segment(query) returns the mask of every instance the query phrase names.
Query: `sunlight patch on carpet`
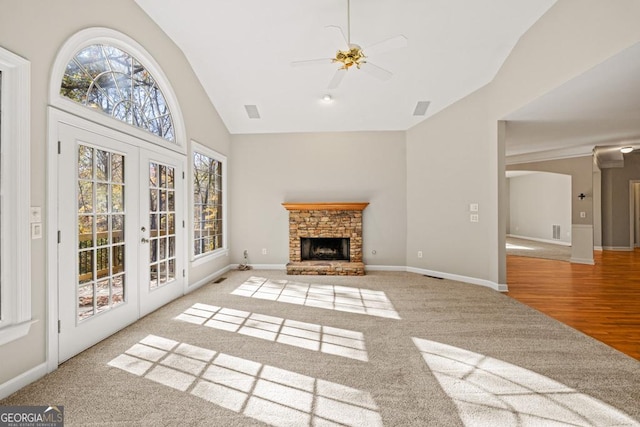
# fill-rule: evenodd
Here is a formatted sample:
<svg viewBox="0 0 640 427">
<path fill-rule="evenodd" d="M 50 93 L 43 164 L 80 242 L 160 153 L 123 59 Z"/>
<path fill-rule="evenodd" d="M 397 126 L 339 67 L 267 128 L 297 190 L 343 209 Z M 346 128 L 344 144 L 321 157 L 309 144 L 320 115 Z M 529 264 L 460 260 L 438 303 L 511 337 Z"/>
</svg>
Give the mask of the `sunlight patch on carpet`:
<svg viewBox="0 0 640 427">
<path fill-rule="evenodd" d="M 588 426 L 639 425 L 634 420 L 615 408 L 599 400 L 579 392 L 547 377 L 521 367 L 496 359 L 460 348 L 424 339 L 413 338 L 414 343 L 445 392 L 452 398 L 458 409 L 459 415 L 466 426 L 509 425 L 555 425 Z"/>
<path fill-rule="evenodd" d="M 364 340 L 364 335 L 360 332 L 298 321 L 244 311 L 214 306 L 201 303 L 197 303 L 173 319 L 226 331 L 238 333 L 252 337 L 294 346 L 306 349 L 358 360 L 366 362 L 368 358 Z"/>
<path fill-rule="evenodd" d="M 153 335 L 149 335 L 126 351 L 112 360 L 107 364 L 132 374 L 198 397 L 219 406 L 277 427 L 295 425 L 340 425 L 377 427 L 383 425 L 379 410 L 370 393 L 364 391 L 226 354 Z"/>
<path fill-rule="evenodd" d="M 344 286 L 304 283 L 285 280 L 276 280 L 253 276 L 232 292 L 233 295 L 263 299 L 325 309 L 362 314 L 394 319 L 401 319 L 391 302 L 383 291 L 378 291 Z"/>
</svg>

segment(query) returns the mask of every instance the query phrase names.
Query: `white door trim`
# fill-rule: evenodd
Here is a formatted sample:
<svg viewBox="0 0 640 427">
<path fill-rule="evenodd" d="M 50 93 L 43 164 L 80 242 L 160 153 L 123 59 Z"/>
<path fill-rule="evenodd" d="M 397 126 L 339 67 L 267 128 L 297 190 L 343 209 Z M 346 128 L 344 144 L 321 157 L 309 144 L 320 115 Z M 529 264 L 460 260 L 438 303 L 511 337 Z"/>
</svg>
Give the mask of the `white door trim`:
<svg viewBox="0 0 640 427">
<path fill-rule="evenodd" d="M 634 184 L 640 184 L 640 180 L 629 180 L 629 231 L 629 247 L 632 252 L 636 246 L 635 245 L 635 197 Z"/>
<path fill-rule="evenodd" d="M 58 261 L 58 226 L 59 220 L 58 207 L 58 124 L 63 123 L 105 136 L 109 138 L 128 143 L 130 141 L 122 141 L 132 136 L 124 135 L 118 131 L 90 121 L 50 106 L 47 111 L 48 115 L 46 162 L 47 167 L 46 176 L 46 200 L 47 204 L 45 229 L 46 245 L 46 299 L 47 303 L 46 360 L 47 372 L 51 372 L 57 369 L 59 362 L 58 323 L 59 316 L 58 301 L 59 288 L 58 283 L 59 268 Z M 180 156 L 181 154 L 162 148 L 140 139 L 140 148 L 161 153 L 171 153 L 175 156 Z M 183 265 L 187 266 L 188 256 L 188 248 L 184 247 L 183 258 Z M 188 287 L 188 277 L 184 277 L 184 294 Z M 187 206 L 184 202 L 185 218 L 187 214 Z M 183 181 L 183 190 L 186 194 L 187 188 Z"/>
</svg>

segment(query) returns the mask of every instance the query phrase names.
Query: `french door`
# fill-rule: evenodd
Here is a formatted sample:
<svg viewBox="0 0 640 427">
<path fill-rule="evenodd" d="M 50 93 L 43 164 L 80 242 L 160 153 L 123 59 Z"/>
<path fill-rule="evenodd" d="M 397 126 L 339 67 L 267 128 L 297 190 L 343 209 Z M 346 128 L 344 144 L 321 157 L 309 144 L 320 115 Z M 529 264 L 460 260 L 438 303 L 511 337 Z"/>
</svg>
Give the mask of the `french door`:
<svg viewBox="0 0 640 427">
<path fill-rule="evenodd" d="M 140 206 L 139 225 L 140 237 L 140 281 L 140 315 L 144 316 L 184 293 L 183 271 L 184 267 L 183 245 L 184 218 L 182 214 L 184 193 L 181 187 L 184 181 L 182 177 L 183 168 L 180 162 L 169 156 L 142 150 L 140 154 Z"/>
<path fill-rule="evenodd" d="M 184 159 L 178 154 L 159 153 L 139 147 L 134 137 L 119 135 L 117 139 L 59 122 L 58 189 L 59 242 L 58 247 L 59 359 L 59 363 L 91 346 L 180 295 L 184 293 L 184 228 L 183 177 Z"/>
</svg>

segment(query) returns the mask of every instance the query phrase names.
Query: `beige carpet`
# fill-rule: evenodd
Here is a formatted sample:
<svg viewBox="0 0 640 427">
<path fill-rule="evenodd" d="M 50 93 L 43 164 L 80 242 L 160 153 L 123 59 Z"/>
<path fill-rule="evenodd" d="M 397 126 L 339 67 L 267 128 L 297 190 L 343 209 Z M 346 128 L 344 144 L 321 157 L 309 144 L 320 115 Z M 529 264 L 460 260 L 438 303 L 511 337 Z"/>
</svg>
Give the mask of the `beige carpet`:
<svg viewBox="0 0 640 427">
<path fill-rule="evenodd" d="M 501 294 L 482 287 L 406 273 L 373 273 L 363 277 L 320 277 L 288 276 L 277 271 L 231 271 L 221 283 L 208 285 L 168 305 L 61 365 L 60 369 L 2 401 L 0 405 L 64 405 L 67 426 L 115 426 L 250 426 L 254 425 L 299 426 L 471 426 L 570 425 L 589 426 L 640 425 L 640 363 Z"/>
<path fill-rule="evenodd" d="M 562 245 L 517 238 L 511 237 L 506 237 L 506 251 L 507 255 L 512 255 L 556 260 L 563 261 L 570 261 L 571 255 L 571 246 L 566 246 Z"/>
</svg>

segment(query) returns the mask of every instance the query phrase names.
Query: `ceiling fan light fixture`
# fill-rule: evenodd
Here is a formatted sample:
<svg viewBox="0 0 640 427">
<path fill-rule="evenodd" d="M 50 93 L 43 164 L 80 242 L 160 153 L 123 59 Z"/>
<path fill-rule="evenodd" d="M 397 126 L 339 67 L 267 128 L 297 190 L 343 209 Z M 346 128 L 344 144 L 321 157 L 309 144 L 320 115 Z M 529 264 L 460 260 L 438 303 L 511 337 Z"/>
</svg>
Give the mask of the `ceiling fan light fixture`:
<svg viewBox="0 0 640 427">
<path fill-rule="evenodd" d="M 346 51 L 339 50 L 332 62 L 339 62 L 343 64 L 342 69 L 348 69 L 355 65 L 357 69 L 360 68 L 360 65 L 365 62 L 366 57 L 362 51 L 362 48 L 357 45 L 353 44 L 350 46 L 350 50 Z"/>
<path fill-rule="evenodd" d="M 369 54 L 375 55 L 407 46 L 407 38 L 402 35 L 395 36 L 364 48 L 357 44 L 351 42 L 351 33 L 350 0 L 347 0 L 347 34 L 345 35 L 341 27 L 334 25 L 329 25 L 324 28 L 331 30 L 331 34 L 340 47 L 332 58 L 322 58 L 291 62 L 293 66 L 311 65 L 329 62 L 335 64 L 339 65 L 328 85 L 327 89 L 336 89 L 344 77 L 347 71 L 352 68 L 358 69 L 362 69 L 367 73 L 380 80 L 385 81 L 391 78 L 392 74 L 391 72 L 371 63 L 367 60 L 368 56 L 362 51 L 364 50 Z"/>
<path fill-rule="evenodd" d="M 630 146 L 628 146 L 620 148 L 620 151 L 624 154 L 626 154 L 631 152 L 635 149 L 634 148 Z"/>
</svg>

